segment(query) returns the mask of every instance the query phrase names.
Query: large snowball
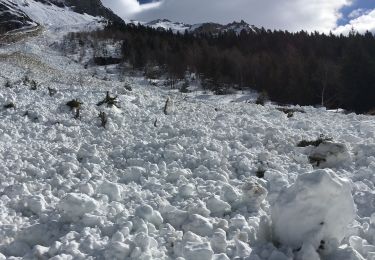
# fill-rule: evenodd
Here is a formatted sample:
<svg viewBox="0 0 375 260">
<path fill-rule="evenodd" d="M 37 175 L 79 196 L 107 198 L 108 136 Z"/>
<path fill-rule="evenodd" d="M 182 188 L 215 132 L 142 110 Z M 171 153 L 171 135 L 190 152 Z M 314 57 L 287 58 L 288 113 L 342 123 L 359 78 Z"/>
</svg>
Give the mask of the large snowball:
<svg viewBox="0 0 375 260">
<path fill-rule="evenodd" d="M 340 178 L 331 170 L 318 170 L 310 173 L 300 175 L 294 184 L 282 192 L 272 207 L 272 214 L 273 230 L 275 239 L 281 243 L 292 247 L 296 249 L 301 248 L 304 243 L 310 244 L 317 250 L 324 253 L 328 253 L 339 245 L 345 235 L 347 225 L 354 219 L 356 211 L 351 191 L 351 186 L 349 181 Z"/>
</svg>

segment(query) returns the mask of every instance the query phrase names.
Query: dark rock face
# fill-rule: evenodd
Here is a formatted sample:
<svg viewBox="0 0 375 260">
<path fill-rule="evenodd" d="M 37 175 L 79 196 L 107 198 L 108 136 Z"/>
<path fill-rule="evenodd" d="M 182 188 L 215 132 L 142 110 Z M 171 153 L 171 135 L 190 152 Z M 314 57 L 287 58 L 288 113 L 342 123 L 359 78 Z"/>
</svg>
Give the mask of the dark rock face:
<svg viewBox="0 0 375 260">
<path fill-rule="evenodd" d="M 14 6 L 7 4 L 3 2 L 0 2 L 0 34 L 6 33 L 6 32 L 19 29 L 28 26 L 35 24 L 26 14 L 19 10 L 18 10 L 16 6 Z"/>
<path fill-rule="evenodd" d="M 100 0 L 66 0 L 66 1 L 69 6 L 73 6 L 73 8 L 76 12 L 81 13 L 86 13 L 95 16 L 101 16 L 106 18 L 110 20 L 116 21 L 118 22 L 123 20 L 116 15 L 109 9 L 103 6 L 103 5 Z"/>
<path fill-rule="evenodd" d="M 70 7 L 76 12 L 81 14 L 86 13 L 93 16 L 100 16 L 112 21 L 117 22 L 123 23 L 123 20 L 115 14 L 109 9 L 103 6 L 102 2 L 99 0 L 34 0 L 40 2 L 41 2 L 45 4 L 53 4 L 57 6 L 62 7 L 66 6 Z"/>
</svg>

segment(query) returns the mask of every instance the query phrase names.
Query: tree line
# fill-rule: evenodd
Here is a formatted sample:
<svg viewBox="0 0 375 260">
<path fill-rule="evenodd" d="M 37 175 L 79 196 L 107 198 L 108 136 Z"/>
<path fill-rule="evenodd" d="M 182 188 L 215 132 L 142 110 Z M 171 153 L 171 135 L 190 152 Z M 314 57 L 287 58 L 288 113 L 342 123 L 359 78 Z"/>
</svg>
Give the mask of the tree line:
<svg viewBox="0 0 375 260">
<path fill-rule="evenodd" d="M 186 32 L 182 34 L 164 30 L 157 30 L 139 25 L 129 24 L 125 25 L 113 23 L 96 32 L 75 34 L 75 37 L 89 36 L 95 38 L 114 39 L 123 41 L 122 52 L 124 61 L 130 63 L 134 69 L 141 69 L 146 71 L 152 68 L 159 67 L 170 79 L 177 80 L 184 79 L 186 72 L 195 73 L 200 79 L 204 88 L 223 93 L 231 89 L 254 89 L 266 93 L 273 102 L 304 105 L 321 105 L 331 108 L 342 108 L 360 113 L 366 112 L 375 108 L 375 39 L 373 34 L 369 32 L 362 34 L 353 31 L 347 36 L 330 34 L 310 33 L 303 31 L 293 33 L 286 31 L 271 31 L 263 28 L 249 32 L 243 31 L 238 34 L 230 31 L 217 34 L 193 34 Z"/>
</svg>

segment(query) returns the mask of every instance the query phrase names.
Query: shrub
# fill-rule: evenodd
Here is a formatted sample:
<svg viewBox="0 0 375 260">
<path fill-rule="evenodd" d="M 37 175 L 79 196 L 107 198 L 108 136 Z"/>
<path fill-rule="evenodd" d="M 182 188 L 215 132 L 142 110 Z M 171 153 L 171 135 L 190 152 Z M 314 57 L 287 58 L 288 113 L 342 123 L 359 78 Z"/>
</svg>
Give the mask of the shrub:
<svg viewBox="0 0 375 260">
<path fill-rule="evenodd" d="M 124 88 L 128 91 L 132 91 L 132 87 L 131 87 L 130 83 L 126 82 L 124 86 Z"/>
<path fill-rule="evenodd" d="M 77 100 L 78 99 L 74 99 L 70 101 L 65 104 L 70 107 L 71 111 L 73 109 L 79 109 L 83 103 Z"/>
<path fill-rule="evenodd" d="M 97 106 L 100 106 L 104 104 L 107 104 L 108 108 L 109 107 L 115 106 L 119 108 L 117 99 L 118 97 L 119 96 L 112 97 L 110 96 L 109 91 L 107 91 L 106 96 L 103 100 L 98 103 L 97 102 Z"/>
<path fill-rule="evenodd" d="M 297 145 L 297 147 L 302 147 L 313 146 L 317 147 L 321 144 L 326 142 L 334 140 L 332 138 L 324 137 L 324 135 L 319 135 L 321 136 L 317 139 L 312 141 L 304 140 L 300 141 Z"/>
<path fill-rule="evenodd" d="M 8 79 L 5 84 L 5 87 L 8 88 L 12 88 L 12 85 L 10 81 Z"/>
<path fill-rule="evenodd" d="M 3 106 L 5 109 L 15 108 L 15 104 L 12 102 L 9 103 Z"/>
<path fill-rule="evenodd" d="M 104 128 L 106 128 L 106 125 L 108 120 L 107 116 L 105 112 L 101 112 L 99 113 L 99 117 L 101 120 L 101 126 Z"/>
<path fill-rule="evenodd" d="M 185 81 L 179 90 L 181 93 L 188 93 L 190 92 L 188 88 L 190 87 L 188 86 L 190 86 L 188 81 L 186 79 Z"/>
</svg>

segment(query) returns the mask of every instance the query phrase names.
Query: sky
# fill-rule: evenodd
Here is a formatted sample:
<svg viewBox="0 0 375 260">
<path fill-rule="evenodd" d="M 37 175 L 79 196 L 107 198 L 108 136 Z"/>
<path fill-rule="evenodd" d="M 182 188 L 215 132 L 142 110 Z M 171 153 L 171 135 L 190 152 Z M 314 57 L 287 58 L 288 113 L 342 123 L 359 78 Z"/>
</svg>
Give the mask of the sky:
<svg viewBox="0 0 375 260">
<path fill-rule="evenodd" d="M 206 22 L 216 22 L 225 24 L 230 22 L 244 20 L 250 24 L 268 29 L 277 29 L 293 31 L 301 31 L 299 30 L 341 33 L 346 34 L 353 28 L 360 32 L 371 31 L 375 33 L 375 0 L 138 0 L 102 0 L 104 4 L 124 19 L 128 20 L 132 19 L 145 22 L 157 19 L 168 19 L 172 21 L 181 22 L 192 24 Z"/>
</svg>

